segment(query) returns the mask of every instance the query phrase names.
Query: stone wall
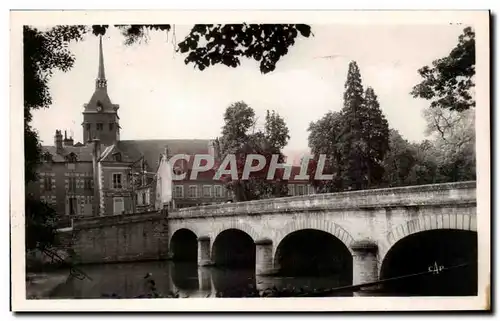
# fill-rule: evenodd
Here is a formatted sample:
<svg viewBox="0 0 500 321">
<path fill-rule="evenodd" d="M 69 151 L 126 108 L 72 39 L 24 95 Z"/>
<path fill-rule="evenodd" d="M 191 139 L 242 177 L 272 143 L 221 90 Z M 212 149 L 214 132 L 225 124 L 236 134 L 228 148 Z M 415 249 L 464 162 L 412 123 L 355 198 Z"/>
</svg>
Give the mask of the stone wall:
<svg viewBox="0 0 500 321">
<path fill-rule="evenodd" d="M 166 259 L 168 251 L 167 238 L 167 227 L 164 213 L 160 212 L 148 212 L 146 213 L 130 214 L 89 218 L 75 221 L 73 228 L 73 248 L 75 255 L 75 263 L 87 264 L 90 263 L 103 263 Z"/>
</svg>

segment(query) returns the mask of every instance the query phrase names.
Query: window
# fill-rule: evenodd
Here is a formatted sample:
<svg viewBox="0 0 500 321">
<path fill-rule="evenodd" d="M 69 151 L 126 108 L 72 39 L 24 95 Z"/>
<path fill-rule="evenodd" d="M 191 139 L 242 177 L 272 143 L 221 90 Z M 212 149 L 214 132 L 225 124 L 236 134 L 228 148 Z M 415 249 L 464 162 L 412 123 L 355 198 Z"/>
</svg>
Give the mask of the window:
<svg viewBox="0 0 500 321">
<path fill-rule="evenodd" d="M 114 173 L 112 176 L 112 188 L 115 189 L 122 189 L 122 174 L 120 173 Z"/>
<path fill-rule="evenodd" d="M 146 196 L 146 192 L 142 192 L 142 204 L 147 205 Z"/>
<path fill-rule="evenodd" d="M 68 188 L 69 192 L 76 192 L 77 186 L 76 177 L 69 177 L 68 180 Z"/>
<path fill-rule="evenodd" d="M 114 123 L 109 123 L 109 130 L 112 131 L 113 131 L 114 127 Z"/>
<path fill-rule="evenodd" d="M 296 186 L 297 190 L 297 194 L 299 195 L 303 195 L 305 194 L 304 187 L 303 185 L 298 185 Z"/>
<path fill-rule="evenodd" d="M 53 157 L 52 156 L 49 152 L 44 152 L 46 153 L 43 153 L 42 157 L 43 161 L 47 162 L 51 162 L 53 161 Z"/>
<path fill-rule="evenodd" d="M 113 198 L 113 213 L 116 215 L 123 214 L 124 212 L 124 201 L 122 197 L 117 197 Z"/>
<path fill-rule="evenodd" d="M 119 153 L 115 153 L 113 154 L 113 158 L 116 162 L 120 162 L 122 161 L 122 157 L 121 153 L 117 152 Z"/>
<path fill-rule="evenodd" d="M 174 191 L 174 197 L 177 198 L 182 198 L 184 197 L 184 193 L 183 186 L 179 185 L 176 185 Z"/>
<path fill-rule="evenodd" d="M 203 186 L 203 197 L 212 197 L 212 186 Z"/>
<path fill-rule="evenodd" d="M 103 124 L 102 123 L 98 123 L 96 124 L 96 128 L 98 131 L 102 131 L 103 129 Z"/>
<path fill-rule="evenodd" d="M 86 130 L 89 131 L 90 131 L 91 127 L 91 125 L 92 124 L 88 123 L 86 125 Z"/>
<path fill-rule="evenodd" d="M 92 179 L 90 178 L 85 178 L 84 181 L 84 189 L 87 190 L 92 190 Z"/>
<path fill-rule="evenodd" d="M 75 215 L 77 212 L 77 199 L 75 197 L 71 197 L 70 199 L 69 197 L 69 215 Z"/>
<path fill-rule="evenodd" d="M 47 191 L 51 191 L 52 189 L 52 178 L 50 177 L 44 177 L 44 189 Z"/>
<path fill-rule="evenodd" d="M 196 198 L 197 197 L 197 193 L 196 192 L 197 186 L 192 186 L 194 185 L 190 186 L 189 185 L 188 193 L 188 197 L 192 198 Z"/>
<path fill-rule="evenodd" d="M 149 190 L 146 190 L 145 195 L 145 200 L 147 205 L 151 204 L 150 203 L 150 194 Z"/>
<path fill-rule="evenodd" d="M 214 188 L 214 197 L 218 198 L 222 197 L 222 187 L 219 185 L 215 185 Z"/>
<path fill-rule="evenodd" d="M 294 194 L 294 186 L 293 184 L 289 184 L 288 187 L 288 194 L 289 196 L 293 196 Z"/>
</svg>

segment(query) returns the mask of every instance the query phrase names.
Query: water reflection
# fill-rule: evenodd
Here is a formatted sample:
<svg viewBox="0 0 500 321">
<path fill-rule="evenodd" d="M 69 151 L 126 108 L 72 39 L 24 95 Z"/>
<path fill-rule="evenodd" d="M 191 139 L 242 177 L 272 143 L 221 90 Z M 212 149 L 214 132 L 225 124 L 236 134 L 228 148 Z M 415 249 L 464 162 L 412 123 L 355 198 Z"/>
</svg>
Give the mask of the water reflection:
<svg viewBox="0 0 500 321">
<path fill-rule="evenodd" d="M 53 294 L 52 298 L 98 298 L 109 297 L 132 298 L 147 294 L 151 291 L 146 281 L 145 277 L 149 272 L 158 292 L 163 295 L 171 293 L 178 293 L 180 298 L 193 297 L 244 297 L 264 291 L 270 288 L 284 289 L 288 288 L 321 289 L 331 288 L 339 286 L 342 282 L 337 276 L 323 277 L 256 277 L 254 269 L 227 269 L 211 267 L 199 267 L 194 263 L 176 263 L 168 261 L 160 261 L 156 262 L 107 264 L 84 266 L 80 268 L 93 279 L 80 280 L 69 277 L 66 283 L 59 286 Z"/>
</svg>

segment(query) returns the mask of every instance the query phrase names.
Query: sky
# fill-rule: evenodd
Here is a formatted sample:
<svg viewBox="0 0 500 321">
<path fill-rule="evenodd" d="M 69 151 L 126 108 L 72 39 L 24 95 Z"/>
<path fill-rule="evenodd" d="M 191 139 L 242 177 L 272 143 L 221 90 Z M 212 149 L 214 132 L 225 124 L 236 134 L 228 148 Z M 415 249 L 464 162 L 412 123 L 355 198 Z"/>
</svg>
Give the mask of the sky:
<svg viewBox="0 0 500 321">
<path fill-rule="evenodd" d="M 416 71 L 436 59 L 446 56 L 455 45 L 464 27 L 460 25 L 311 25 L 314 37 L 298 39 L 287 55 L 279 61 L 275 71 L 264 75 L 260 73 L 258 62 L 244 59 L 238 68 L 216 66 L 200 71 L 185 63 L 183 54 L 175 53 L 173 43 L 180 42 L 191 26 L 176 26 L 175 39 L 172 34 L 151 33 L 148 43 L 126 46 L 119 30 L 111 29 L 103 38 L 104 61 L 109 94 L 113 103 L 120 105 L 119 113 L 122 139 L 212 139 L 220 135 L 225 109 L 233 102 L 244 101 L 255 110 L 262 127 L 266 110 L 275 110 L 284 118 L 289 128 L 291 137 L 283 153 L 293 158 L 308 151 L 308 125 L 330 111 L 339 111 L 342 107 L 342 100 L 349 61 L 355 60 L 359 65 L 364 88 L 371 86 L 377 94 L 381 108 L 391 127 L 399 131 L 409 141 L 424 140 L 425 122 L 421 111 L 429 105 L 428 101 L 413 98 L 410 94 L 412 87 L 422 80 Z M 82 141 L 82 119 L 83 104 L 88 102 L 94 90 L 98 67 L 98 38 L 88 34 L 83 42 L 73 43 L 69 47 L 77 60 L 70 72 L 55 72 L 49 85 L 53 100 L 52 107 L 34 113 L 33 125 L 38 131 L 44 145 L 52 145 L 55 129 L 66 130 L 76 141 Z"/>
</svg>

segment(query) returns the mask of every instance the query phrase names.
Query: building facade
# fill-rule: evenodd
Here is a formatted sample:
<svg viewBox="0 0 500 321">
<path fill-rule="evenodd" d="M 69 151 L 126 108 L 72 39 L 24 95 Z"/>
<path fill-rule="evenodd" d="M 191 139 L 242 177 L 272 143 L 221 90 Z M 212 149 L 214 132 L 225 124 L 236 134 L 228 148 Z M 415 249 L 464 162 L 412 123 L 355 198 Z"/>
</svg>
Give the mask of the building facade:
<svg viewBox="0 0 500 321">
<path fill-rule="evenodd" d="M 27 187 L 30 193 L 40 199 L 52 204 L 62 221 L 67 222 L 76 217 L 112 215 L 153 210 L 155 202 L 155 173 L 161 156 L 167 148 L 171 154 L 185 154 L 194 156 L 196 154 L 213 154 L 213 141 L 209 139 L 139 140 L 120 140 L 119 105 L 112 102 L 108 94 L 105 72 L 102 39 L 99 39 L 99 66 L 94 91 L 89 101 L 83 105 L 83 120 L 82 124 L 83 142 L 74 144 L 73 138 L 59 130 L 55 130 L 54 145 L 42 146 L 42 161 L 38 169 L 39 181 Z M 196 197 L 187 197 L 189 187 L 185 187 L 186 193 L 178 192 L 174 195 L 175 203 L 181 207 L 215 202 L 222 199 L 218 197 L 205 197 L 201 188 Z M 184 190 L 185 182 L 179 182 L 180 188 L 173 188 L 177 191 Z M 189 183 L 200 187 L 204 181 Z"/>
</svg>

